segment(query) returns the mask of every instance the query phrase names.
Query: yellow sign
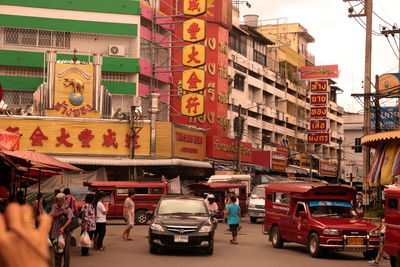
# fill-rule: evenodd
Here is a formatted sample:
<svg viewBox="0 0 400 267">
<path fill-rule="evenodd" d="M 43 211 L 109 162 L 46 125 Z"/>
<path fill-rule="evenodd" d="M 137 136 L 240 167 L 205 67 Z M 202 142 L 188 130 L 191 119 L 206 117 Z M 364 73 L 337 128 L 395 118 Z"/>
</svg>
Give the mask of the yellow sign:
<svg viewBox="0 0 400 267">
<path fill-rule="evenodd" d="M 93 65 L 69 64 L 56 64 L 55 68 L 54 87 L 54 111 L 47 110 L 45 115 L 50 115 L 66 117 L 100 117 L 99 113 L 94 111 L 94 69 Z"/>
<path fill-rule="evenodd" d="M 171 158 L 172 156 L 172 123 L 170 122 L 157 122 L 156 125 L 156 157 L 159 158 Z"/>
<path fill-rule="evenodd" d="M 204 160 L 206 155 L 206 140 L 205 133 L 203 132 L 178 127 L 174 124 L 174 132 L 173 130 L 174 138 L 174 157 L 193 159 L 200 160 Z"/>
<path fill-rule="evenodd" d="M 206 60 L 205 53 L 205 47 L 204 45 L 194 44 L 190 44 L 192 45 L 187 45 L 183 47 L 183 57 L 182 64 L 186 66 L 192 67 L 196 67 L 204 65 Z"/>
<path fill-rule="evenodd" d="M 52 119 L 32 119 L 4 118 L 0 120 L 0 129 L 4 129 L 22 134 L 20 142 L 20 150 L 27 150 L 32 149 L 39 152 L 63 154 L 106 155 L 119 155 L 128 156 L 130 153 L 130 134 L 129 123 L 115 122 L 90 122 L 84 119 L 80 120 L 65 119 L 61 121 Z M 150 128 L 149 124 L 144 124 L 142 129 L 135 138 L 135 155 L 140 156 L 150 156 Z"/>
<path fill-rule="evenodd" d="M 183 88 L 185 90 L 194 92 L 196 91 L 203 90 L 205 87 L 205 71 L 200 69 L 191 69 L 183 71 L 182 89 Z"/>
<path fill-rule="evenodd" d="M 194 93 L 190 93 L 182 96 L 182 104 L 181 111 L 182 115 L 193 117 L 201 115 L 204 113 L 204 95 Z"/>
<path fill-rule="evenodd" d="M 400 74 L 384 74 L 379 77 L 379 88 L 378 88 L 380 93 L 390 93 L 391 91 L 395 91 L 400 89 Z M 394 94 L 387 97 L 399 97 L 400 95 L 399 93 Z"/>
<path fill-rule="evenodd" d="M 204 40 L 206 36 L 205 33 L 205 22 L 204 20 L 196 19 L 192 19 L 185 21 L 183 24 L 183 40 L 189 42 L 194 42 L 192 43 L 198 42 Z"/>
<path fill-rule="evenodd" d="M 206 0 L 184 0 L 183 7 L 183 13 L 186 15 L 195 16 L 203 14 L 206 12 Z"/>
</svg>

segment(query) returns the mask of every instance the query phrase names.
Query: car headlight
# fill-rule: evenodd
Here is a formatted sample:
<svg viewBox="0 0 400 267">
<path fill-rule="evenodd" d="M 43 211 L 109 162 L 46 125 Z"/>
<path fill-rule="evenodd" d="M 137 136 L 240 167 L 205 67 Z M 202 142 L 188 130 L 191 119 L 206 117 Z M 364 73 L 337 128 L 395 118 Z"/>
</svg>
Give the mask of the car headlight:
<svg viewBox="0 0 400 267">
<path fill-rule="evenodd" d="M 380 234 L 380 233 L 379 229 L 377 229 L 370 231 L 370 234 L 368 235 L 373 236 L 379 236 Z"/>
<path fill-rule="evenodd" d="M 207 232 L 211 232 L 212 230 L 212 226 L 202 226 L 199 231 L 200 232 L 204 232 L 202 233 Z"/>
<path fill-rule="evenodd" d="M 252 209 L 256 208 L 255 207 L 255 204 L 249 204 L 249 208 Z"/>
<path fill-rule="evenodd" d="M 153 224 L 150 225 L 150 229 L 156 231 L 164 231 L 163 227 L 161 225 L 153 223 Z"/>
<path fill-rule="evenodd" d="M 324 229 L 323 234 L 324 235 L 339 235 L 339 230 L 337 229 Z"/>
</svg>

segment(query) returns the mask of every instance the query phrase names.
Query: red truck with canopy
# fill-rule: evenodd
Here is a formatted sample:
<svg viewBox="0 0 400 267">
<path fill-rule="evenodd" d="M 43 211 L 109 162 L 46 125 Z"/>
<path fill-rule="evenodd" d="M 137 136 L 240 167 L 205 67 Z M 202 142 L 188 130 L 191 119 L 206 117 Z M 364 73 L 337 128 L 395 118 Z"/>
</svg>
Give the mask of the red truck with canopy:
<svg viewBox="0 0 400 267">
<path fill-rule="evenodd" d="M 264 222 L 264 233 L 269 234 L 269 238 L 274 248 L 282 248 L 285 242 L 294 242 L 306 245 L 309 253 L 313 257 L 320 257 L 324 250 L 329 250 L 354 251 L 363 252 L 365 257 L 369 259 L 375 255 L 379 246 L 379 233 L 372 230 L 377 226 L 364 220 L 353 208 L 356 198 L 356 191 L 350 187 L 341 185 L 324 185 L 308 183 L 296 183 L 274 184 L 275 183 L 266 185 L 265 217 Z"/>
<path fill-rule="evenodd" d="M 391 267 L 400 267 L 400 203 L 400 184 L 395 184 L 397 185 L 392 185 L 385 189 L 386 196 L 385 201 L 385 221 L 386 225 L 385 242 L 385 250 L 390 256 Z"/>
</svg>

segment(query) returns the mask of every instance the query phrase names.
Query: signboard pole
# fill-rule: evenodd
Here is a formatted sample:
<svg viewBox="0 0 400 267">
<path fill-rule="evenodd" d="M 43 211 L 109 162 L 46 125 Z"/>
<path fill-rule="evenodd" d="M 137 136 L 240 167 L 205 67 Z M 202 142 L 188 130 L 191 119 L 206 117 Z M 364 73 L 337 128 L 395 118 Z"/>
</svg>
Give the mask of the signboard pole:
<svg viewBox="0 0 400 267">
<path fill-rule="evenodd" d="M 337 182 L 335 183 L 339 184 L 340 182 L 341 174 L 341 170 L 342 154 L 342 142 L 343 142 L 342 138 L 340 138 L 338 144 L 339 142 L 338 156 L 337 154 L 338 159 L 337 174 Z"/>
</svg>

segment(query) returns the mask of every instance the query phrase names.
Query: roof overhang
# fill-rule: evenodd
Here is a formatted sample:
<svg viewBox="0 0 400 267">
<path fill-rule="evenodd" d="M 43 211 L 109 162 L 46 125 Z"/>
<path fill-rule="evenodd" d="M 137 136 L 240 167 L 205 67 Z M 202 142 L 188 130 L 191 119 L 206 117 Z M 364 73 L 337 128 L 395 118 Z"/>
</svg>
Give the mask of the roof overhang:
<svg viewBox="0 0 400 267">
<path fill-rule="evenodd" d="M 382 132 L 369 135 L 365 136 L 361 138 L 361 144 L 371 146 L 375 146 L 379 143 L 383 141 L 389 141 L 400 140 L 400 131 L 390 131 L 388 132 Z"/>
<path fill-rule="evenodd" d="M 110 166 L 183 166 L 187 167 L 208 168 L 213 168 L 212 164 L 208 162 L 191 160 L 181 159 L 176 158 L 168 159 L 139 159 L 117 158 L 99 158 L 91 157 L 93 158 L 85 157 L 64 157 L 58 156 L 54 158 L 62 161 L 66 163 L 78 165 L 87 165 Z"/>
</svg>

